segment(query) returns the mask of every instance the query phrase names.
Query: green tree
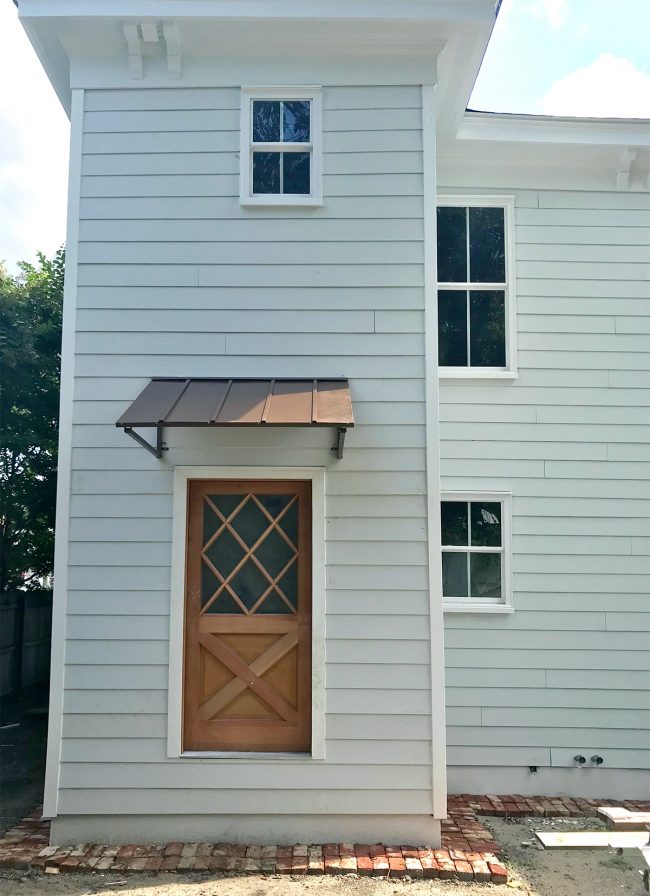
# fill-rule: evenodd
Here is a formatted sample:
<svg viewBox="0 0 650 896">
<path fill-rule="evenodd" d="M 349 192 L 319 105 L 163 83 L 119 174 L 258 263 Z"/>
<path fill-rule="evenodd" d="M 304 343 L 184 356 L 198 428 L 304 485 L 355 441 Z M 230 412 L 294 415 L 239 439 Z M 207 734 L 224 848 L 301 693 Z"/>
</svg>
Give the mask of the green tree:
<svg viewBox="0 0 650 896">
<path fill-rule="evenodd" d="M 0 592 L 22 588 L 37 588 L 41 578 L 52 573 L 53 560 L 57 459 L 59 383 L 64 266 L 65 253 L 62 247 L 50 260 L 39 252 L 37 266 L 21 261 L 18 276 L 11 276 L 0 266 Z"/>
</svg>

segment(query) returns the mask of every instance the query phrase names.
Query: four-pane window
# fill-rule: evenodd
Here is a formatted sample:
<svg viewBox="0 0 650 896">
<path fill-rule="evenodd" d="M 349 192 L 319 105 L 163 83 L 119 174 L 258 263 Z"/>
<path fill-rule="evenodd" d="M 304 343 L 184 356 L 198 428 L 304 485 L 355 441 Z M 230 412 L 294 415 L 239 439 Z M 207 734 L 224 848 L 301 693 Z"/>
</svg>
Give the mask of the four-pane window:
<svg viewBox="0 0 650 896">
<path fill-rule="evenodd" d="M 508 244 L 508 217 L 506 204 L 447 204 L 442 199 L 437 211 L 438 315 L 438 343 L 440 368 L 506 370 L 513 364 L 509 354 L 508 324 L 510 295 Z"/>
<path fill-rule="evenodd" d="M 442 560 L 443 598 L 447 601 L 457 602 L 504 603 L 506 598 L 506 560 L 504 552 L 506 521 L 504 517 L 504 501 L 491 497 L 483 499 L 478 497 L 470 499 L 442 500 L 441 505 Z"/>
<path fill-rule="evenodd" d="M 291 194 L 310 195 L 311 144 L 310 137 L 311 100 L 283 101 L 253 100 L 252 118 L 253 124 L 253 145 L 252 160 L 253 194 Z"/>
<path fill-rule="evenodd" d="M 317 91 L 297 90 L 293 92 L 275 88 L 264 90 L 242 90 L 242 131 L 241 202 L 266 205 L 283 204 L 318 204 L 320 200 L 320 96 Z"/>
</svg>

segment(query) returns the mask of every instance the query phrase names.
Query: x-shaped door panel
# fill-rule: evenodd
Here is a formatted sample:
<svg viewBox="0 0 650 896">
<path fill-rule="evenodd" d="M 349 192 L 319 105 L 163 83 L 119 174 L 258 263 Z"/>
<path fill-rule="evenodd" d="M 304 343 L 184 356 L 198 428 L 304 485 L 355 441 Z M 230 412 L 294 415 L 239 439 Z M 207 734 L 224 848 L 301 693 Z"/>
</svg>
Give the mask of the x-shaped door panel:
<svg viewBox="0 0 650 896">
<path fill-rule="evenodd" d="M 298 645 L 298 633 L 296 629 L 282 636 L 250 663 L 246 663 L 236 651 L 214 633 L 199 633 L 199 643 L 236 676 L 235 678 L 206 700 L 199 708 L 199 716 L 203 721 L 219 717 L 235 699 L 247 689 L 251 690 L 282 718 L 293 723 L 299 721 L 296 709 L 288 702 L 282 694 L 262 677 L 262 676 Z"/>
</svg>

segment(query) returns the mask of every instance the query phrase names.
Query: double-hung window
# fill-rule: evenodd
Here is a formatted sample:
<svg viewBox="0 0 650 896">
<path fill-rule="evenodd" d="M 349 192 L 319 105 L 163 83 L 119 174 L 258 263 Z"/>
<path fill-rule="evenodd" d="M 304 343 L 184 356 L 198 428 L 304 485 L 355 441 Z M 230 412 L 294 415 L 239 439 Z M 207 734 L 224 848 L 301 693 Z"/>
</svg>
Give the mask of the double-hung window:
<svg viewBox="0 0 650 896">
<path fill-rule="evenodd" d="M 242 90 L 242 138 L 240 171 L 241 177 L 241 203 L 251 205 L 319 205 L 322 200 L 321 175 L 321 106 L 319 90 L 314 88 L 258 88 Z"/>
<path fill-rule="evenodd" d="M 444 495 L 441 504 L 442 565 L 443 599 L 446 609 L 507 611 L 511 609 L 510 562 L 510 497 L 504 494 L 450 493 Z"/>
<path fill-rule="evenodd" d="M 439 197 L 437 213 L 438 337 L 440 376 L 511 377 L 515 372 L 515 326 L 513 250 L 514 202 L 511 197 Z"/>
</svg>

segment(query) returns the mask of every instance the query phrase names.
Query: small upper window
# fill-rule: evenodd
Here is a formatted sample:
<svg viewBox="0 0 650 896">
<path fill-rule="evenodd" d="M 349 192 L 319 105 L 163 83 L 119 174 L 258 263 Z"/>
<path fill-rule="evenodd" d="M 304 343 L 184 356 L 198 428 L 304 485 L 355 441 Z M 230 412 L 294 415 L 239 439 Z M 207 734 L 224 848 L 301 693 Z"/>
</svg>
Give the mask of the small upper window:
<svg viewBox="0 0 650 896">
<path fill-rule="evenodd" d="M 512 201 L 506 200 L 454 198 L 440 199 L 437 211 L 438 317 L 439 366 L 443 375 L 466 374 L 477 375 L 512 374 L 514 367 L 514 276 L 512 270 Z"/>
<path fill-rule="evenodd" d="M 463 609 L 481 608 L 491 605 L 509 605 L 509 571 L 510 559 L 506 551 L 509 539 L 509 501 L 506 495 L 454 495 L 448 494 L 441 502 L 442 563 L 443 597 L 445 605 Z"/>
<path fill-rule="evenodd" d="M 321 200 L 320 175 L 320 95 L 316 90 L 288 89 L 243 90 L 242 98 L 241 202 L 247 204 L 272 205 L 278 204 L 307 205 L 319 204 Z"/>
</svg>

